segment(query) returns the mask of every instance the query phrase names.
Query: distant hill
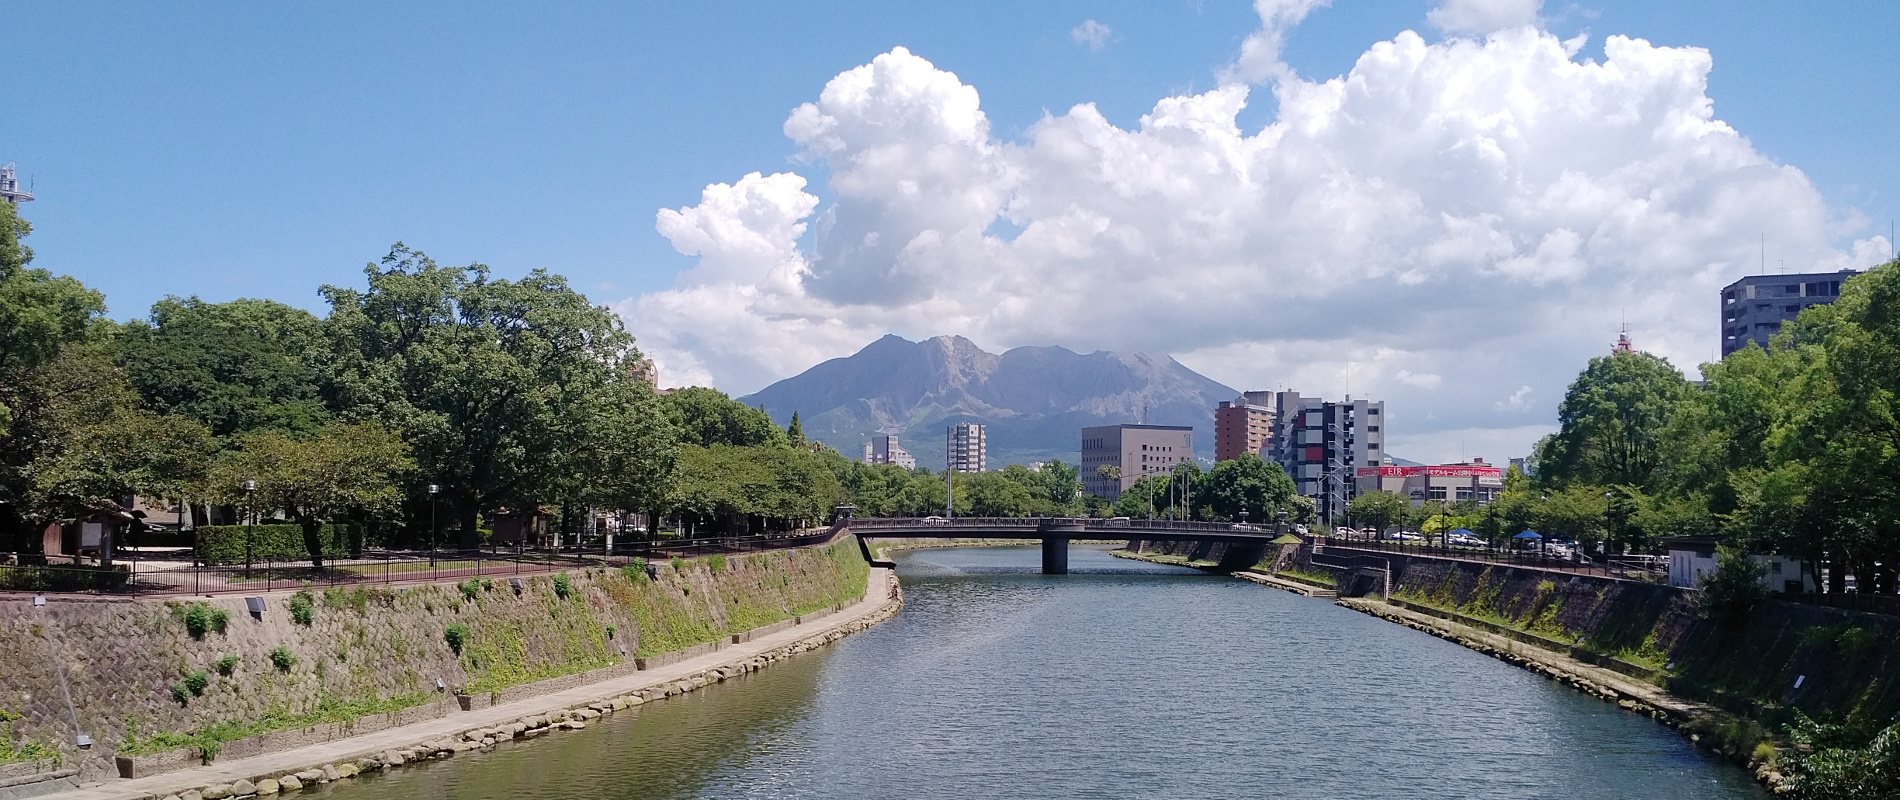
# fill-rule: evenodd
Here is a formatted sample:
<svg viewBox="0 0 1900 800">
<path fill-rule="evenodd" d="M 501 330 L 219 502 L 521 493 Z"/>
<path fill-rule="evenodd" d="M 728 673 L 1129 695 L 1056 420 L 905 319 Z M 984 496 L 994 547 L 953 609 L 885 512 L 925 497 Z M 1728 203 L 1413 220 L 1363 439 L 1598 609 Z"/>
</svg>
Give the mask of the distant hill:
<svg viewBox="0 0 1900 800">
<path fill-rule="evenodd" d="M 1191 370 L 1167 356 L 1099 351 L 1084 355 L 1059 347 L 1018 347 L 997 356 L 961 337 L 943 336 L 916 343 L 889 334 L 851 356 L 829 360 L 740 400 L 763 408 L 782 426 L 798 411 L 804 433 L 852 458 L 861 457 L 863 443 L 876 433 L 894 433 L 922 467 L 944 468 L 945 426 L 962 421 L 986 424 L 990 468 L 1059 458 L 1073 465 L 1078 461 L 1081 427 L 1140 421 L 1145 404 L 1147 423 L 1194 426 L 1197 455 L 1212 459 L 1214 407 L 1239 393 Z"/>
</svg>

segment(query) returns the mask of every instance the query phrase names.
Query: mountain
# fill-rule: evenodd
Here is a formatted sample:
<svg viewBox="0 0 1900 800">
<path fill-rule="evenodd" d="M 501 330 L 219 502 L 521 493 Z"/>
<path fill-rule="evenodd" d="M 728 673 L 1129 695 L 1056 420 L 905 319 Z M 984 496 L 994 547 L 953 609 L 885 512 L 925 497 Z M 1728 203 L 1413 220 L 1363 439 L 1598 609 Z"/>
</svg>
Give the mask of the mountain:
<svg viewBox="0 0 1900 800">
<path fill-rule="evenodd" d="M 986 352 L 962 337 L 942 336 L 916 343 L 889 334 L 848 357 L 832 359 L 739 400 L 764 409 L 782 426 L 798 411 L 805 436 L 832 446 L 850 458 L 861 457 L 863 444 L 877 433 L 895 434 L 920 465 L 940 470 L 944 465 L 945 427 L 958 422 L 985 423 L 990 467 L 1059 458 L 1073 465 L 1078 461 L 1081 427 L 1136 422 L 1144 416 L 1150 424 L 1193 425 L 1197 454 L 1212 458 L 1214 409 L 1219 401 L 1235 398 L 1238 392 L 1191 370 L 1167 356 L 1099 351 L 1085 355 L 1060 347 L 1017 347 L 999 355 Z"/>
</svg>

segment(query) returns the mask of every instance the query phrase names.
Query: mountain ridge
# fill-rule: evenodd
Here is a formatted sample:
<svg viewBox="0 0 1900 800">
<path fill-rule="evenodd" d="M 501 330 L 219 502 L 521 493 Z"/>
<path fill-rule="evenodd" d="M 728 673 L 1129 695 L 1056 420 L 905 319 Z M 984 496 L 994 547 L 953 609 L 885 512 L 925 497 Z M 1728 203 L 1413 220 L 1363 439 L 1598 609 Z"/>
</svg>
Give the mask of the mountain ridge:
<svg viewBox="0 0 1900 800">
<path fill-rule="evenodd" d="M 915 343 L 891 333 L 849 356 L 830 359 L 739 400 L 763 408 L 782 426 L 797 411 L 806 436 L 832 446 L 852 459 L 861 456 L 863 443 L 877 433 L 895 434 L 922 467 L 943 468 L 944 427 L 960 422 L 985 423 L 990 467 L 1055 459 L 1076 463 L 1082 426 L 1137 422 L 1144 414 L 1148 423 L 1194 426 L 1197 455 L 1212 456 L 1214 407 L 1218 402 L 1238 396 L 1238 392 L 1189 369 L 1170 356 L 1102 351 L 1080 354 L 1060 346 L 1023 346 L 993 355 L 962 336 L 938 336 Z"/>
</svg>

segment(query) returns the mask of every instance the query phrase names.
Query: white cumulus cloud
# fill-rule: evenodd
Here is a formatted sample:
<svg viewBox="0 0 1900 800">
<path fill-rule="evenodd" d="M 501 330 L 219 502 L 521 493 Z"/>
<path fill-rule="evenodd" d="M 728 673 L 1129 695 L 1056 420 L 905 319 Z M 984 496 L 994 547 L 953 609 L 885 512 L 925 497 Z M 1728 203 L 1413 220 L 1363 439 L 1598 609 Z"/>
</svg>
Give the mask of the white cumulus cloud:
<svg viewBox="0 0 1900 800">
<path fill-rule="evenodd" d="M 1773 162 L 1717 116 L 1705 85 L 1712 63 L 1708 52 L 1610 36 L 1601 61 L 1575 58 L 1580 46 L 1525 24 L 1433 44 L 1411 31 L 1371 45 L 1343 76 L 1305 80 L 1279 62 L 1279 43 L 1315 0 L 1259 0 L 1262 23 L 1213 91 L 1160 98 L 1133 128 L 1114 126 L 1090 103 L 1046 116 L 1013 141 L 993 136 L 976 88 L 901 47 L 838 75 L 783 125 L 803 161 L 823 169 L 833 201 L 821 208 L 799 174 L 755 175 L 708 187 L 696 204 L 658 212 L 657 229 L 697 262 L 666 289 L 615 304 L 671 385 L 709 382 L 741 395 L 893 332 L 918 337 L 955 332 L 993 348 L 1030 344 L 1172 353 L 1188 365 L 1238 388 L 1285 388 L 1387 400 L 1394 454 L 1421 460 L 1455 457 L 1453 442 L 1484 442 L 1492 459 L 1522 454 L 1555 417 L 1551 404 L 1589 357 L 1605 353 L 1626 319 L 1638 346 L 1691 368 L 1716 348 L 1715 290 L 1754 267 L 1761 230 L 1791 267 L 1824 272 L 1883 261 L 1891 246 L 1883 238 L 1843 239 L 1866 221 L 1828 206 L 1798 168 Z M 1242 130 L 1235 117 L 1261 90 L 1274 93 L 1278 116 L 1260 129 Z"/>
<path fill-rule="evenodd" d="M 1427 20 L 1436 27 L 1450 34 L 1484 34 L 1503 29 L 1537 23 L 1542 4 L 1541 0 L 1447 0 L 1427 14 Z"/>
<path fill-rule="evenodd" d="M 1110 27 L 1093 19 L 1087 19 L 1071 31 L 1071 38 L 1078 43 L 1086 45 L 1093 51 L 1100 51 L 1108 42 L 1113 32 Z"/>
</svg>

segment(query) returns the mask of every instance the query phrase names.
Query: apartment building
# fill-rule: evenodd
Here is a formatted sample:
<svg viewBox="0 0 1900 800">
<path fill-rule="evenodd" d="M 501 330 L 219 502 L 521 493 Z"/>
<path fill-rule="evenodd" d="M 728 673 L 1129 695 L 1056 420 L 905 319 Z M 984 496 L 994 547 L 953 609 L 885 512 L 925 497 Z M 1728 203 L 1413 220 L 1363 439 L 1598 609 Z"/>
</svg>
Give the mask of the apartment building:
<svg viewBox="0 0 1900 800">
<path fill-rule="evenodd" d="M 1271 437 L 1273 420 L 1272 391 L 1249 391 L 1233 401 L 1221 401 L 1215 412 L 1215 457 L 1217 461 L 1231 460 L 1245 453 L 1260 453 Z"/>
<path fill-rule="evenodd" d="M 1721 355 L 1725 357 L 1753 342 L 1765 349 L 1771 337 L 1803 310 L 1814 305 L 1831 303 L 1839 297 L 1841 285 L 1849 278 L 1860 273 L 1853 269 L 1834 273 L 1810 273 L 1750 276 L 1736 281 L 1721 290 Z"/>
<path fill-rule="evenodd" d="M 1081 434 L 1081 476 L 1086 494 L 1113 500 L 1142 477 L 1171 473 L 1175 465 L 1191 461 L 1193 457 L 1193 427 L 1187 426 L 1122 424 L 1083 428 Z M 1103 466 L 1113 467 L 1113 475 L 1103 476 Z"/>
<path fill-rule="evenodd" d="M 946 454 L 947 468 L 952 471 L 966 473 L 978 473 L 986 470 L 986 447 L 984 426 L 976 423 L 957 423 L 946 428 Z"/>
<path fill-rule="evenodd" d="M 1271 435 L 1262 456 L 1281 465 L 1294 482 L 1299 494 L 1315 499 L 1321 520 L 1330 521 L 1342 514 L 1346 505 L 1356 493 L 1355 469 L 1383 464 L 1383 402 L 1351 399 L 1337 402 L 1286 391 L 1274 393 L 1271 406 L 1274 416 Z"/>
</svg>

